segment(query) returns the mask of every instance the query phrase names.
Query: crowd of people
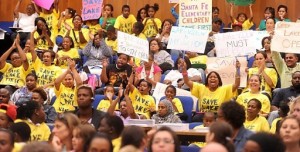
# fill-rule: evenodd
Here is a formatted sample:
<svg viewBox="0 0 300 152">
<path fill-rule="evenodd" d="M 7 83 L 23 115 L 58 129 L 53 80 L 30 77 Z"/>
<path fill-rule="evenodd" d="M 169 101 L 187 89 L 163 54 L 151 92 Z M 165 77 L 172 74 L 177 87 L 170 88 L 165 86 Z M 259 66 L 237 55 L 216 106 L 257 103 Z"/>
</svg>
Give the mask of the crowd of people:
<svg viewBox="0 0 300 152">
<path fill-rule="evenodd" d="M 39 152 L 43 151 L 56 152 L 60 151 L 83 152 L 129 152 L 134 151 L 138 152 L 147 151 L 152 152 L 165 151 L 180 152 L 182 143 L 191 147 L 200 147 L 201 151 L 236 152 L 300 152 L 300 79 L 300 67 L 297 54 L 289 53 L 281 53 L 271 49 L 271 44 L 276 22 L 292 22 L 286 17 L 288 9 L 286 5 L 279 5 L 277 11 L 271 7 L 266 7 L 263 18 L 256 30 L 253 20 L 254 16 L 252 10 L 253 4 L 249 5 L 250 13 L 249 17 L 244 13 L 240 13 L 234 18 L 233 4 L 230 4 L 231 32 L 250 30 L 268 31 L 269 35 L 261 40 L 262 45 L 254 56 L 248 56 L 247 85 L 244 89 L 240 87 L 241 79 L 240 63 L 237 59 L 234 79 L 232 84 L 223 84 L 220 74 L 214 71 L 208 73 L 204 66 L 209 58 L 217 56 L 214 41 L 214 34 L 223 33 L 226 26 L 219 17 L 219 8 L 212 7 L 212 30 L 209 34 L 204 54 L 179 50 L 167 49 L 172 26 L 178 26 L 178 15 L 176 11 L 177 4 L 169 10 L 177 21 L 170 19 L 161 20 L 155 15 L 159 8 L 159 4 L 147 5 L 139 10 L 136 17 L 130 10 L 130 6 L 123 5 L 122 14 L 116 17 L 113 16 L 114 8 L 111 4 L 104 4 L 102 15 L 99 19 L 83 21 L 81 16 L 72 8 L 67 8 L 63 11 L 58 9 L 59 0 L 55 0 L 49 11 L 40 7 L 33 2 L 26 6 L 26 12 L 19 12 L 19 7 L 23 7 L 22 0 L 18 0 L 14 12 L 14 17 L 18 25 L 18 31 L 11 32 L 12 45 L 0 58 L 0 70 L 2 77 L 0 84 L 0 152 Z M 130 119 L 153 119 L 155 124 L 172 123 L 189 123 L 187 117 L 193 112 L 193 121 L 203 123 L 193 129 L 209 127 L 205 142 L 181 142 L 174 131 L 168 127 L 163 127 L 146 132 L 142 127 L 126 125 Z M 147 62 L 118 52 L 118 41 L 117 30 L 149 41 L 149 57 Z M 195 111 L 184 111 L 184 102 L 175 96 L 178 89 L 189 90 L 198 100 Z M 153 96 L 153 91 L 158 83 L 166 83 L 165 97 L 157 102 Z M 97 105 L 93 106 L 96 95 L 103 95 L 104 99 Z M 94 69 L 99 73 L 91 73 Z"/>
</svg>

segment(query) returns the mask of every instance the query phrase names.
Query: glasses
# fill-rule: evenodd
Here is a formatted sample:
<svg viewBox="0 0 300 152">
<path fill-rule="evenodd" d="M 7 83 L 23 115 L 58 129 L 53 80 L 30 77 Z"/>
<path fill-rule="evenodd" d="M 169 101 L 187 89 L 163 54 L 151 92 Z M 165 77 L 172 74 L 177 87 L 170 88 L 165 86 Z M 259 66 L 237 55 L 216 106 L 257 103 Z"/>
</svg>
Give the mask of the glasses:
<svg viewBox="0 0 300 152">
<path fill-rule="evenodd" d="M 153 139 L 153 144 L 160 144 L 158 143 L 163 142 L 163 144 L 174 144 L 174 140 L 172 139 L 165 138 L 161 139 L 162 138 L 155 138 L 157 139 Z"/>
</svg>

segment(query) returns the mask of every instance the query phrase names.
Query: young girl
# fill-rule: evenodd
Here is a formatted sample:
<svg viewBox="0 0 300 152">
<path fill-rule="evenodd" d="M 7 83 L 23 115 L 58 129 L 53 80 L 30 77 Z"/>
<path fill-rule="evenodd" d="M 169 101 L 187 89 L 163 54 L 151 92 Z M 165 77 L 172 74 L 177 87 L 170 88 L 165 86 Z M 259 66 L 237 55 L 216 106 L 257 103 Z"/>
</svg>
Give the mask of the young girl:
<svg viewBox="0 0 300 152">
<path fill-rule="evenodd" d="M 271 18 L 275 18 L 275 9 L 272 7 L 266 7 L 264 11 L 264 19 L 260 21 L 259 28 L 260 31 L 266 30 L 266 19 Z"/>
<path fill-rule="evenodd" d="M 155 13 L 159 10 L 159 5 L 156 3 L 152 6 L 151 7 L 148 3 L 145 7 L 146 10 L 149 17 L 145 18 L 143 21 L 143 23 L 145 27 L 143 32 L 147 38 L 152 38 L 156 36 L 159 32 L 161 25 L 162 24 L 160 19 L 154 17 Z"/>
<path fill-rule="evenodd" d="M 75 16 L 76 10 L 75 10 L 71 8 L 67 8 L 66 10 L 61 13 L 57 26 L 59 31 L 58 36 L 56 38 L 56 42 L 58 46 L 61 46 L 63 40 L 63 36 L 65 36 L 65 34 L 67 31 L 67 27 L 69 28 L 73 28 L 74 26 L 73 22 L 72 21 L 73 17 Z"/>
<path fill-rule="evenodd" d="M 78 126 L 73 129 L 73 136 L 72 141 L 73 151 L 70 152 L 86 152 L 88 149 L 88 144 L 91 139 L 96 132 L 95 128 L 89 124 L 83 124 Z"/>
<path fill-rule="evenodd" d="M 57 52 L 57 56 L 56 65 L 62 68 L 62 69 L 66 69 L 68 68 L 67 59 L 79 59 L 80 57 L 78 53 L 78 50 L 74 48 L 74 44 L 72 38 L 68 36 L 65 36 L 63 40 L 62 49 Z"/>
<path fill-rule="evenodd" d="M 133 35 L 142 39 L 146 39 L 144 40 L 148 39 L 146 37 L 142 32 L 144 29 L 144 24 L 143 26 L 142 22 L 137 21 L 139 22 L 134 23 L 133 28 Z"/>
<path fill-rule="evenodd" d="M 132 34 L 132 29 L 133 25 L 136 21 L 136 17 L 135 19 L 134 15 L 130 14 L 130 9 L 129 5 L 123 5 L 122 8 L 122 15 L 118 16 L 115 23 L 114 27 L 120 31 L 125 33 Z"/>
<path fill-rule="evenodd" d="M 49 29 L 45 19 L 41 17 L 39 17 L 35 19 L 35 25 L 37 28 L 36 33 L 35 31 L 34 36 L 35 50 L 43 51 L 44 50 L 48 50 L 50 46 L 51 48 L 53 45 L 53 43 L 51 39 L 51 33 L 50 29 Z"/>
<path fill-rule="evenodd" d="M 102 111 L 107 112 L 108 109 L 113 101 L 112 101 L 115 94 L 114 87 L 112 85 L 108 85 L 104 90 L 104 94 L 106 97 L 105 99 L 101 100 L 97 108 L 97 110 L 101 110 Z M 116 106 L 116 107 L 116 111 L 118 109 L 117 107 L 119 107 L 120 106 Z"/>
<path fill-rule="evenodd" d="M 230 7 L 230 17 L 233 24 L 237 22 L 242 23 L 243 30 L 248 30 L 254 25 L 252 21 L 253 19 L 252 4 L 249 5 L 250 15 L 249 19 L 245 13 L 239 13 L 236 19 L 233 18 L 233 5 L 231 2 Z"/>
<path fill-rule="evenodd" d="M 93 19 L 95 20 L 89 20 L 86 22 L 86 26 L 87 25 L 90 32 L 90 34 L 94 35 L 98 33 L 98 32 L 101 28 L 100 24 L 98 24 L 98 19 Z"/>
<path fill-rule="evenodd" d="M 145 18 L 149 17 L 149 15 L 148 15 L 146 10 L 144 6 L 143 8 L 142 8 L 138 11 L 137 16 L 136 18 L 138 22 L 143 22 Z"/>
<path fill-rule="evenodd" d="M 276 22 L 279 21 L 291 22 L 291 20 L 287 18 L 286 19 L 287 12 L 288 14 L 288 10 L 287 6 L 283 5 L 279 5 L 277 9 L 278 17 L 277 19 L 276 17 Z"/>
<path fill-rule="evenodd" d="M 105 4 L 104 6 L 104 10 L 102 16 L 99 21 L 99 25 L 100 24 L 102 29 L 106 29 L 106 31 L 109 26 L 114 26 L 115 22 L 116 22 L 116 18 L 114 18 L 112 12 L 113 14 L 113 6 L 110 4 Z"/>
<path fill-rule="evenodd" d="M 181 102 L 180 99 L 176 98 L 175 99 L 176 93 L 176 88 L 172 85 L 170 85 L 166 88 L 165 93 L 166 99 L 168 99 L 172 104 L 175 114 L 179 115 L 181 120 L 184 120 L 181 118 L 185 116 L 183 115 L 187 116 L 183 113 L 183 107 Z"/>
<path fill-rule="evenodd" d="M 76 94 L 77 86 L 80 86 L 82 83 L 81 79 L 76 69 L 75 68 L 75 63 L 73 60 L 69 59 L 67 60 L 69 67 L 69 69 L 67 70 L 55 80 L 54 84 L 55 88 L 55 94 L 57 98 L 56 99 L 53 105 L 57 113 L 62 113 L 66 111 L 73 111 L 77 105 L 77 98 Z M 74 80 L 75 78 L 76 83 L 75 85 Z"/>
</svg>

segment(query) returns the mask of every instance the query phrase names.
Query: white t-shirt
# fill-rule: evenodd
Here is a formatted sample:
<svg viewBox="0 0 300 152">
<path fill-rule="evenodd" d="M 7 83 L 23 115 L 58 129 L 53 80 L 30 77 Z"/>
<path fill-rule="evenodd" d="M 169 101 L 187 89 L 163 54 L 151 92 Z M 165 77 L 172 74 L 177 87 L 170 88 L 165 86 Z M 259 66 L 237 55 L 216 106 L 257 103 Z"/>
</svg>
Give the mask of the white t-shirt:
<svg viewBox="0 0 300 152">
<path fill-rule="evenodd" d="M 27 16 L 29 15 L 23 13 L 19 13 L 19 17 L 18 21 L 19 19 L 18 24 L 21 29 L 22 27 L 22 32 L 32 32 L 35 28 L 35 24 L 34 26 L 35 19 L 39 16 L 37 15 L 39 14 L 35 13 L 30 16 Z"/>
<path fill-rule="evenodd" d="M 177 83 L 178 79 L 182 79 L 183 77 L 181 73 L 177 70 L 171 70 L 166 76 L 164 80 L 168 80 L 172 81 L 172 85 L 176 87 L 177 87 Z M 197 76 L 200 76 L 201 78 L 201 72 L 198 70 L 194 68 L 189 68 L 187 71 L 189 79 L 191 77 Z"/>
</svg>

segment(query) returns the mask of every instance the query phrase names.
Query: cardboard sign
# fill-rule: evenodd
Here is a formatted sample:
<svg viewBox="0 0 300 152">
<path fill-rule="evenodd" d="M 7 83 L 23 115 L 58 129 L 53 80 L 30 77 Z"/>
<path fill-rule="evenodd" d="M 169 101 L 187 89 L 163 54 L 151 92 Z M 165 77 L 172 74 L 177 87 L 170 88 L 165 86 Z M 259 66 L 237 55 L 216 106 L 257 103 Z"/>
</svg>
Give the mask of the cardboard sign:
<svg viewBox="0 0 300 152">
<path fill-rule="evenodd" d="M 228 3 L 233 3 L 234 5 L 241 6 L 246 6 L 252 4 L 256 3 L 255 2 L 255 0 L 227 0 Z"/>
<path fill-rule="evenodd" d="M 51 5 L 54 3 L 54 0 L 34 0 L 35 4 L 47 10 L 50 10 Z"/>
<path fill-rule="evenodd" d="M 179 27 L 173 26 L 171 32 L 167 48 L 170 49 L 184 50 L 187 51 L 200 53 L 204 53 L 205 48 L 207 39 L 208 37 L 209 31 L 196 29 L 189 28 L 183 27 Z"/>
<path fill-rule="evenodd" d="M 289 53 L 295 53 L 299 54 L 300 46 L 300 23 L 286 22 L 278 22 L 276 25 L 275 30 L 275 34 L 272 39 L 271 44 L 272 51 L 282 52 Z"/>
<path fill-rule="evenodd" d="M 237 57 L 239 58 L 231 57 L 226 57 L 222 58 L 214 57 L 210 57 L 207 61 L 207 70 L 208 72 L 215 71 L 220 74 L 220 75 L 223 85 L 230 84 L 234 84 L 235 80 L 236 70 L 236 60 L 237 58 L 241 65 L 240 70 L 240 87 L 246 87 L 247 81 L 247 74 L 245 71 L 245 70 L 247 66 L 247 58 L 245 57 Z"/>
<path fill-rule="evenodd" d="M 179 0 L 179 26 L 189 27 L 190 28 L 194 28 L 198 29 L 211 31 L 212 19 L 212 0 Z"/>
<path fill-rule="evenodd" d="M 102 6 L 103 0 L 82 0 L 82 16 L 81 14 L 83 21 L 89 20 L 96 19 L 100 18 L 102 11 Z"/>
<path fill-rule="evenodd" d="M 123 32 L 118 31 L 118 53 L 123 53 L 133 57 L 135 57 L 147 62 L 148 62 L 149 54 L 149 45 L 148 41 Z"/>
</svg>

